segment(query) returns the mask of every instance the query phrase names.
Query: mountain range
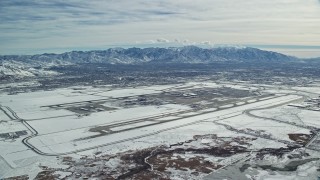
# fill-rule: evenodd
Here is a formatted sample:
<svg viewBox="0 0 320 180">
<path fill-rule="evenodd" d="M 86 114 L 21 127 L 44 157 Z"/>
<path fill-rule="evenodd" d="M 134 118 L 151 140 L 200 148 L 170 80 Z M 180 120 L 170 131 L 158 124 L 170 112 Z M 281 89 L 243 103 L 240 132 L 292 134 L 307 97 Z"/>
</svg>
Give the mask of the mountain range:
<svg viewBox="0 0 320 180">
<path fill-rule="evenodd" d="M 0 56 L 0 76 L 8 75 L 9 74 L 13 75 L 15 74 L 23 76 L 51 75 L 57 73 L 46 70 L 48 67 L 55 66 L 68 65 L 84 63 L 95 63 L 118 64 L 132 64 L 155 63 L 199 63 L 228 62 L 260 62 L 267 63 L 290 62 L 299 60 L 298 58 L 275 52 L 261 50 L 256 48 L 246 47 L 221 47 L 208 49 L 194 46 L 187 46 L 183 47 L 161 48 L 151 47 L 153 48 L 130 48 L 126 49 L 120 48 L 112 48 L 105 50 L 83 51 L 73 51 L 60 54 L 47 54 L 49 53 L 34 55 L 8 55 Z"/>
<path fill-rule="evenodd" d="M 218 61 L 245 61 L 243 62 L 256 61 L 272 62 L 294 60 L 297 58 L 274 52 L 264 51 L 259 49 L 247 47 L 240 48 L 234 47 L 223 47 L 207 49 L 194 46 L 184 46 L 186 47 L 166 48 L 131 48 L 127 49 L 119 48 L 111 48 L 106 50 L 84 51 L 75 51 L 58 54 L 48 54 L 48 53 L 37 55 L 26 55 L 18 56 L 14 55 L 4 56 L 0 56 L 0 61 L 9 60 L 20 61 L 32 63 L 35 61 L 42 64 L 45 63 L 86 63 L 99 63 L 122 64 L 153 63 L 208 63 Z"/>
</svg>

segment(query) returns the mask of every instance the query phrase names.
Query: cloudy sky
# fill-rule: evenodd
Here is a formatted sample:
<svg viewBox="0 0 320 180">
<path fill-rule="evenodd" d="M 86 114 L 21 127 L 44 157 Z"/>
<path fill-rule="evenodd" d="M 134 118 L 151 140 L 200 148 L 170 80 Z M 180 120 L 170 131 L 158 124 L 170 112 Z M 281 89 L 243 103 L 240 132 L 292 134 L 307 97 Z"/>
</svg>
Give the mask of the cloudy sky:
<svg viewBox="0 0 320 180">
<path fill-rule="evenodd" d="M 139 47 L 152 46 L 173 46 L 195 44 L 203 44 L 211 46 L 222 45 L 241 45 L 257 47 L 281 52 L 302 57 L 311 57 L 320 56 L 320 0 L 194 0 L 46 0 L 0 0 L 0 54 L 29 54 L 49 52 L 58 53 L 71 50 L 105 49 L 111 47 L 128 47 L 135 46 Z"/>
</svg>

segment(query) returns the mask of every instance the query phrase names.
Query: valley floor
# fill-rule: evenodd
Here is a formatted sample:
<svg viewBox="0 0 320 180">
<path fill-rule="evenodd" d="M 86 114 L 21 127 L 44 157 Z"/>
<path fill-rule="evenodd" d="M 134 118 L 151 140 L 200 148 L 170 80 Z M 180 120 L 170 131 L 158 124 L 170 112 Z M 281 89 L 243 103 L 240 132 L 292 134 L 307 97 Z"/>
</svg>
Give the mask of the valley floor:
<svg viewBox="0 0 320 180">
<path fill-rule="evenodd" d="M 320 108 L 320 85 L 316 82 L 307 87 L 293 87 L 286 85 L 271 85 L 242 82 L 200 80 L 171 84 L 146 86 L 116 87 L 104 85 L 98 86 L 75 86 L 15 94 L 11 95 L 4 92 L 0 94 L 0 179 L 92 179 L 223 179 L 315 179 L 320 176 Z"/>
</svg>

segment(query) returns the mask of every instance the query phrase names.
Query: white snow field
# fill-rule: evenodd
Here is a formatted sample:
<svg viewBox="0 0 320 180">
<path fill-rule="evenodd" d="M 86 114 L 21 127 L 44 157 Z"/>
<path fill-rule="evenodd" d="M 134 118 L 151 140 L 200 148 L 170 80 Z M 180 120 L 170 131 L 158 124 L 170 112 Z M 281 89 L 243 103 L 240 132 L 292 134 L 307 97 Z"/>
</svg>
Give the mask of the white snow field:
<svg viewBox="0 0 320 180">
<path fill-rule="evenodd" d="M 194 135 L 215 134 L 220 137 L 236 137 L 241 136 L 252 137 L 256 136 L 236 131 L 251 129 L 269 134 L 275 139 L 290 141 L 288 134 L 295 133 L 310 134 L 309 129 L 287 124 L 292 122 L 319 127 L 318 112 L 299 109 L 287 106 L 290 102 L 302 100 L 303 96 L 289 93 L 296 91 L 272 89 L 273 87 L 268 88 L 262 93 L 271 92 L 277 95 L 259 98 L 255 97 L 241 98 L 234 102 L 198 110 L 186 105 L 167 103 L 155 105 L 124 107 L 117 106 L 113 109 L 102 111 L 97 111 L 80 116 L 76 112 L 68 110 L 63 106 L 82 105 L 88 102 L 100 102 L 104 106 L 113 107 L 111 101 L 120 98 L 182 90 L 191 90 L 195 88 L 215 88 L 228 87 L 243 90 L 255 91 L 260 87 L 222 83 L 200 82 L 201 83 L 191 82 L 183 84 L 117 89 L 110 87 L 76 87 L 62 88 L 50 91 L 42 91 L 23 93 L 14 95 L 0 94 L 0 106 L 15 119 L 10 119 L 4 112 L 0 110 L 0 133 L 8 133 L 19 131 L 25 131 L 29 134 L 13 139 L 0 140 L 0 179 L 15 176 L 27 174 L 31 180 L 42 170 L 39 166 L 44 166 L 60 168 L 68 168 L 56 157 L 65 155 L 79 158 L 83 156 L 90 156 L 97 151 L 101 151 L 105 154 L 111 155 L 132 150 L 137 150 L 164 145 L 169 145 L 192 139 Z M 284 143 L 270 139 L 259 137 L 252 142 L 252 149 L 287 147 Z M 244 112 L 251 110 L 253 115 L 269 118 L 274 118 L 280 121 L 253 117 Z M 210 99 L 206 101 L 201 101 L 202 105 L 207 105 Z M 29 127 L 22 123 L 21 118 L 31 126 Z M 230 127 L 237 129 L 230 131 Z M 59 170 L 59 174 L 66 173 Z"/>
</svg>

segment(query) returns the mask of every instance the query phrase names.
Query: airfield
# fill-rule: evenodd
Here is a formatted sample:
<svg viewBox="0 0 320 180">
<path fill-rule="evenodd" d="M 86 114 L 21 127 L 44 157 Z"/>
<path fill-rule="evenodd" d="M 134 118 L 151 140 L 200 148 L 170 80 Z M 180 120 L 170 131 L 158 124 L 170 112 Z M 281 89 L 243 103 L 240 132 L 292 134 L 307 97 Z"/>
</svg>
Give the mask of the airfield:
<svg viewBox="0 0 320 180">
<path fill-rule="evenodd" d="M 319 117 L 319 111 L 311 111 L 287 105 L 302 103 L 308 99 L 319 97 L 320 88 L 316 86 L 309 89 L 277 87 L 270 85 L 259 85 L 242 83 L 214 82 L 203 81 L 174 84 L 120 88 L 109 86 L 76 86 L 51 90 L 20 93 L 14 95 L 0 94 L 0 145 L 0 178 L 12 177 L 25 174 L 31 179 L 36 177 L 38 172 L 44 172 L 43 177 L 53 175 L 60 178 L 84 178 L 99 177 L 98 173 L 104 172 L 114 179 L 131 176 L 152 177 L 152 172 L 147 173 L 142 169 L 136 174 L 124 170 L 138 167 L 151 166 L 158 172 L 164 176 L 176 175 L 177 179 L 187 177 L 192 173 L 191 178 L 220 176 L 219 178 L 229 176 L 222 171 L 230 166 L 247 160 L 260 153 L 260 149 L 294 148 L 296 152 L 309 151 L 310 159 L 318 156 L 320 151 L 318 144 L 320 138 L 318 134 L 320 126 Z M 141 165 L 135 161 L 123 160 L 128 153 L 135 157 L 136 152 L 149 152 L 146 156 L 140 155 L 135 158 L 146 159 Z M 216 146 L 223 149 L 224 154 L 216 155 L 202 152 L 207 148 Z M 265 164 L 275 163 L 284 164 L 289 159 L 277 156 L 271 160 L 265 159 Z M 194 166 L 188 165 L 182 168 L 182 162 L 187 162 L 191 160 L 197 162 L 204 169 L 200 170 Z M 89 162 L 95 164 L 94 168 L 83 169 L 79 168 Z M 263 176 L 263 170 L 255 170 L 254 175 Z M 82 164 L 77 164 L 77 160 L 67 161 L 66 158 L 81 159 Z M 170 164 L 171 159 L 177 164 L 181 163 L 179 167 Z M 204 160 L 212 162 L 207 164 L 202 164 Z M 279 177 L 289 175 L 278 173 Z M 315 176 L 318 172 L 309 172 Z M 317 164 L 309 164 L 310 168 Z M 159 160 L 167 159 L 166 163 Z M 181 148 L 186 150 L 181 154 Z M 209 174 L 216 171 L 220 173 Z M 302 160 L 306 157 L 301 155 Z M 156 154 L 159 158 L 155 159 Z"/>
</svg>

